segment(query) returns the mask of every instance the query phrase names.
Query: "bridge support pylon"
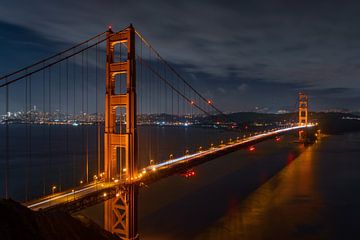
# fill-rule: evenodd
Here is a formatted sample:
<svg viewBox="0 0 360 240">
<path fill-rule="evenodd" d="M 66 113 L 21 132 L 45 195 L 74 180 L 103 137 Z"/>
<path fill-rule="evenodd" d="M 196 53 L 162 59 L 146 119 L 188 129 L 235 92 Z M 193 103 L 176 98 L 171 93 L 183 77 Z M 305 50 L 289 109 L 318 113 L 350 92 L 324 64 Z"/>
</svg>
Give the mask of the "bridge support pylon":
<svg viewBox="0 0 360 240">
<path fill-rule="evenodd" d="M 308 124 L 308 97 L 305 93 L 301 92 L 299 94 L 299 125 L 302 126 L 307 126 Z M 300 130 L 302 131 L 299 131 L 299 141 L 302 142 L 303 142 L 306 137 L 306 133 L 304 130 Z"/>
<path fill-rule="evenodd" d="M 106 59 L 106 85 L 105 108 L 104 151 L 104 162 L 105 176 L 108 181 L 132 179 L 137 175 L 137 134 L 136 111 L 136 85 L 135 52 L 135 31 L 131 24 L 129 27 L 122 31 L 114 33 L 110 28 L 107 34 Z M 137 224 L 137 215 L 138 185 L 129 185 L 118 190 L 116 197 L 105 202 L 104 211 L 104 228 L 125 240 L 130 240 L 139 239 Z M 125 49 L 119 59 L 118 55 L 121 51 L 118 52 L 114 49 Z M 120 121 L 120 127 L 115 125 L 117 120 Z M 116 114 L 120 108 L 120 115 Z M 125 116 L 125 121 L 122 120 Z"/>
</svg>

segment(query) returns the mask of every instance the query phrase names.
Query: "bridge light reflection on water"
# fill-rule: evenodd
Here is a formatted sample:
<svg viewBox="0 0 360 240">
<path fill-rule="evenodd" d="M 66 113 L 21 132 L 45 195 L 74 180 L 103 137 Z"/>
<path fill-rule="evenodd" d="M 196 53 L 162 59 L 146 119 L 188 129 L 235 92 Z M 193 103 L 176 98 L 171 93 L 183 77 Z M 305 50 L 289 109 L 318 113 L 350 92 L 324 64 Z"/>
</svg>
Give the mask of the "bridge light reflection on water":
<svg viewBox="0 0 360 240">
<path fill-rule="evenodd" d="M 314 183 L 314 171 L 313 160 L 314 151 L 317 146 L 310 146 L 294 161 L 290 161 L 289 165 L 272 178 L 241 202 L 229 199 L 228 211 L 220 218 L 197 237 L 201 239 L 261 239 L 265 236 L 276 239 L 292 239 L 298 234 L 302 236 L 320 236 L 315 233 L 301 233 L 298 226 L 305 225 L 310 226 L 312 223 L 316 225 L 319 220 L 317 213 L 321 207 L 321 198 L 317 192 Z"/>
</svg>

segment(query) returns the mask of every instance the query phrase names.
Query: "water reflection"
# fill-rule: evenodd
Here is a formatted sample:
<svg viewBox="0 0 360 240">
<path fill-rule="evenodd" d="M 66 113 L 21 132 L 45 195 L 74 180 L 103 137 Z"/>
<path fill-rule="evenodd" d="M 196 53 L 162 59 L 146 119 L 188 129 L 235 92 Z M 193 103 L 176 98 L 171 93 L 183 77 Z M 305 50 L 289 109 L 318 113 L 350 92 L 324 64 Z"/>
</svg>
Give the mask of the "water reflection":
<svg viewBox="0 0 360 240">
<path fill-rule="evenodd" d="M 195 239 L 288 239 L 298 237 L 319 237 L 319 228 L 317 214 L 322 206 L 320 196 L 316 190 L 314 179 L 314 152 L 318 146 L 313 146 L 306 149 L 298 158 L 254 192 L 245 201 L 238 203 L 230 198 L 227 213 L 204 232 L 195 237 Z M 293 157 L 290 153 L 287 160 L 292 161 Z"/>
<path fill-rule="evenodd" d="M 360 234 L 360 229 L 358 225 L 360 213 L 360 194 L 358 190 L 360 186 L 360 134 L 351 134 L 340 136 L 330 136 L 314 146 L 305 149 L 296 144 L 292 143 L 290 138 L 279 143 L 267 141 L 257 145 L 257 152 L 238 151 L 221 158 L 211 161 L 196 168 L 197 173 L 196 177 L 190 180 L 177 176 L 169 177 L 141 190 L 139 203 L 140 207 L 140 231 L 141 239 L 149 240 L 218 239 L 357 239 Z M 92 210 L 94 216 L 102 213 L 102 207 Z"/>
</svg>

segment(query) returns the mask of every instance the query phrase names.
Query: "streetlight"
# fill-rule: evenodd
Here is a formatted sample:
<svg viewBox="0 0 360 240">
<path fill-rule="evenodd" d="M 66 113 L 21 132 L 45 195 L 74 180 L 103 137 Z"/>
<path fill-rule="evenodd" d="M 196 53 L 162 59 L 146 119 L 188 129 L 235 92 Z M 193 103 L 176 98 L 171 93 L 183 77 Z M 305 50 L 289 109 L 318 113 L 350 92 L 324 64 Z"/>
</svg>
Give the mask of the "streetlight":
<svg viewBox="0 0 360 240">
<path fill-rule="evenodd" d="M 94 175 L 93 178 L 95 183 L 95 187 L 97 190 L 97 179 L 98 179 L 97 175 Z"/>
<path fill-rule="evenodd" d="M 173 154 L 170 154 L 169 157 L 170 160 L 173 159 Z"/>
<path fill-rule="evenodd" d="M 56 186 L 52 186 L 52 194 L 54 195 L 56 188 Z"/>
</svg>

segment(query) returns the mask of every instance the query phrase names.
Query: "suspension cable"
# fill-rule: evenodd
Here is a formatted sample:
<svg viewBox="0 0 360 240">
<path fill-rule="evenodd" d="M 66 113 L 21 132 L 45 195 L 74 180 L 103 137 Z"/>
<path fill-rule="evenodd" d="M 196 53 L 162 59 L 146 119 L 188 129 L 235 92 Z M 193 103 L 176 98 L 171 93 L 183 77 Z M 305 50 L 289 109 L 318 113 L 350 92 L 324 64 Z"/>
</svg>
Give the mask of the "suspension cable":
<svg viewBox="0 0 360 240">
<path fill-rule="evenodd" d="M 204 100 L 207 104 L 209 100 L 207 99 L 202 95 L 193 87 L 174 69 L 171 64 L 162 57 L 159 53 L 139 32 L 135 30 L 135 32 L 138 36 L 144 43 L 146 45 L 150 48 L 165 65 L 180 79 L 192 90 L 203 100 Z M 229 117 L 212 103 L 209 105 L 216 111 L 227 118 Z"/>
<path fill-rule="evenodd" d="M 106 33 L 108 32 L 106 31 L 103 32 L 92 37 L 87 40 L 80 43 L 72 47 L 60 52 L 56 54 L 41 60 L 33 64 L 27 66 L 9 74 L 0 77 L 0 80 L 2 80 L 10 77 L 28 69 L 36 66 L 43 63 L 47 62 L 47 61 L 62 55 L 83 45 L 97 38 Z"/>
</svg>

